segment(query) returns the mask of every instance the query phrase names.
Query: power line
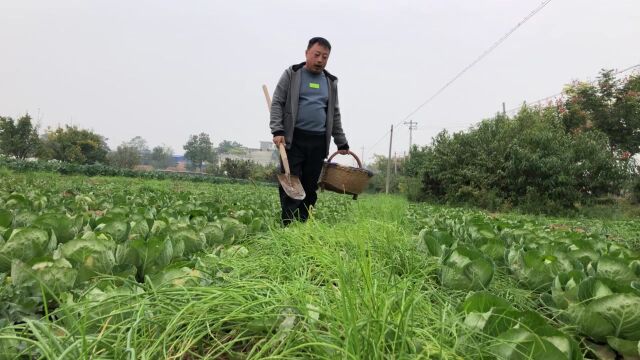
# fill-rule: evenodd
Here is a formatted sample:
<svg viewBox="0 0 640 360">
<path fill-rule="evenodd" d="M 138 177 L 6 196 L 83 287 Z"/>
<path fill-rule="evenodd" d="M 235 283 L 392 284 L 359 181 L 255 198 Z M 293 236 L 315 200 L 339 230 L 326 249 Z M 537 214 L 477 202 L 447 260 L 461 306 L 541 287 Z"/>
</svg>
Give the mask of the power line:
<svg viewBox="0 0 640 360">
<path fill-rule="evenodd" d="M 369 151 L 377 146 L 380 142 L 386 138 L 386 137 L 390 132 L 391 131 L 387 131 L 384 135 L 379 138 L 373 145 L 368 147 Z"/>
<path fill-rule="evenodd" d="M 460 77 L 474 66 L 495 49 L 520 27 L 545 7 L 551 0 L 544 1 L 511 29 L 499 39 L 495 42 L 479 56 L 439 89 L 434 94 L 421 104 L 414 110 L 396 124 L 397 126 L 404 122 L 433 100 L 443 92 Z M 377 140 L 376 145 L 381 141 L 382 140 Z M 389 131 L 382 137 L 385 138 Z M 374 146 L 370 147 L 370 149 Z"/>
<path fill-rule="evenodd" d="M 547 5 L 552 0 L 546 0 L 530 13 L 508 32 L 504 35 L 490 47 L 486 50 L 470 64 L 461 71 L 453 78 L 443 86 L 434 94 L 403 119 L 400 123 L 404 121 L 413 115 L 423 107 L 433 100 L 465 73 L 479 62 L 496 48 L 503 42 L 521 26 Z"/>
<path fill-rule="evenodd" d="M 532 102 L 524 101 L 522 105 L 508 109 L 504 111 L 506 114 L 510 115 L 514 114 L 521 109 L 524 104 L 529 107 L 539 105 L 558 97 L 564 93 L 560 92 L 553 95 L 548 96 L 544 97 Z M 461 129 L 475 125 L 477 123 L 461 122 L 457 122 L 453 123 L 449 123 L 449 129 L 452 130 L 452 125 L 454 129 Z M 640 64 L 636 64 L 627 68 L 613 72 L 613 75 L 619 75 L 628 72 L 637 68 L 640 69 Z M 597 79 L 592 81 L 583 81 L 583 83 L 593 84 L 598 81 Z"/>
<path fill-rule="evenodd" d="M 556 98 L 565 92 L 560 92 L 555 94 L 541 98 L 535 101 L 525 103 L 529 106 L 535 106 Z M 613 72 L 613 75 L 619 75 L 628 72 L 637 68 L 640 68 L 640 63 L 635 65 L 631 66 L 621 70 Z M 523 106 L 519 106 L 507 110 L 506 113 L 511 114 L 515 112 L 520 110 Z M 586 83 L 593 84 L 599 80 L 595 80 L 586 82 Z"/>
<path fill-rule="evenodd" d="M 532 102 L 524 101 L 523 104 L 530 107 L 542 104 L 555 98 L 556 98 L 564 93 L 560 92 L 555 94 L 541 98 Z M 640 69 L 640 64 L 635 64 L 637 65 L 630 66 L 624 69 L 613 72 L 613 75 L 620 75 L 635 69 L 637 68 Z M 462 122 L 455 123 L 450 123 L 449 126 L 453 125 L 455 129 L 473 126 L 475 123 Z M 521 109 L 523 105 L 511 108 L 504 111 L 505 113 L 510 115 L 515 113 Z M 583 81 L 583 83 L 593 84 L 598 81 L 597 79 L 592 81 Z"/>
</svg>

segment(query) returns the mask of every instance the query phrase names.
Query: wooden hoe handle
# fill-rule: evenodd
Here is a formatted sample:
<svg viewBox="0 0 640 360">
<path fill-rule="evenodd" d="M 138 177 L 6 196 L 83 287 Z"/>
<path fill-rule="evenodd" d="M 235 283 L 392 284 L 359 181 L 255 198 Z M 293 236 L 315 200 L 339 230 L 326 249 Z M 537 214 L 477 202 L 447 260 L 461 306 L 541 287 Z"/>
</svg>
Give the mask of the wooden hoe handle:
<svg viewBox="0 0 640 360">
<path fill-rule="evenodd" d="M 280 143 L 279 145 L 279 149 L 280 157 L 281 157 L 285 172 L 285 174 L 289 175 L 290 174 L 290 170 L 287 156 L 285 147 L 283 143 Z"/>
</svg>

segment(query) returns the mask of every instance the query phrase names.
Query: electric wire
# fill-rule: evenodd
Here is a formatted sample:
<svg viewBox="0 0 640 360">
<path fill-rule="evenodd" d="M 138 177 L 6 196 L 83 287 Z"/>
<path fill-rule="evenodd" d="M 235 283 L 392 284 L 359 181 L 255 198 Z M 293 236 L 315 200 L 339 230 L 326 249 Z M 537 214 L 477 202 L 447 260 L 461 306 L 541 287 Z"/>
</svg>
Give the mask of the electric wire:
<svg viewBox="0 0 640 360">
<path fill-rule="evenodd" d="M 546 6 L 552 0 L 545 0 L 533 10 L 512 28 L 499 39 L 495 42 L 473 61 L 458 73 L 450 80 L 446 83 L 430 97 L 396 124 L 394 127 L 399 125 L 408 119 L 446 90 L 450 86 L 464 74 L 494 50 L 518 29 Z M 379 140 L 372 146 L 368 148 L 371 149 L 382 140 Z M 382 138 L 385 138 L 390 132 L 390 130 L 384 134 Z"/>
</svg>

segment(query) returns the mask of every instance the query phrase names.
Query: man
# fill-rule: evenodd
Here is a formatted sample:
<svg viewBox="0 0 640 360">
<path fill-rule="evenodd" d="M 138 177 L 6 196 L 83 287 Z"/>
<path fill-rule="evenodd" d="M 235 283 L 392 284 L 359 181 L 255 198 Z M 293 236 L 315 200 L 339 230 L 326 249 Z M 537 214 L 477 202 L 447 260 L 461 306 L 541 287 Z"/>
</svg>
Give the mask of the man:
<svg viewBox="0 0 640 360">
<path fill-rule="evenodd" d="M 308 219 L 310 207 L 316 205 L 318 182 L 324 160 L 328 154 L 330 142 L 332 136 L 340 154 L 348 154 L 349 145 L 342 128 L 337 91 L 337 78 L 325 70 L 331 49 L 330 43 L 325 38 L 315 37 L 310 39 L 305 53 L 306 61 L 288 68 L 283 73 L 274 92 L 271 108 L 270 125 L 273 141 L 277 145 L 285 143 L 291 174 L 299 177 L 306 194 L 305 200 L 300 201 L 288 197 L 281 185 L 279 190 L 282 213 L 282 223 L 286 226 L 297 218 L 303 222 Z"/>
</svg>

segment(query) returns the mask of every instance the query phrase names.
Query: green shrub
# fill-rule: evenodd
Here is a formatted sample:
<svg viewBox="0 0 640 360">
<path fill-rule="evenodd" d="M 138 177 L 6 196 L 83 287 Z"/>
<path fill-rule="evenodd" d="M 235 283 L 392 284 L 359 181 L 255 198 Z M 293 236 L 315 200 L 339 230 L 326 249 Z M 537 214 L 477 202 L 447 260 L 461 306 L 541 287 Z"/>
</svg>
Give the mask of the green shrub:
<svg viewBox="0 0 640 360">
<path fill-rule="evenodd" d="M 420 178 L 415 177 L 401 176 L 399 179 L 398 187 L 401 194 L 404 194 L 411 201 L 419 201 L 423 200 L 422 185 Z"/>
<path fill-rule="evenodd" d="M 490 209 L 514 206 L 532 212 L 555 213 L 574 208 L 576 204 L 586 204 L 604 195 L 619 193 L 628 177 L 625 163 L 617 159 L 609 147 L 607 136 L 596 130 L 585 132 L 567 133 L 554 108 L 535 109 L 523 108 L 519 114 L 512 119 L 500 115 L 482 122 L 468 131 L 451 134 L 443 131 L 434 138 L 431 146 L 411 152 L 414 163 L 408 163 L 414 169 L 421 168 L 422 188 L 419 198 L 432 199 L 448 203 L 463 203 Z"/>
<path fill-rule="evenodd" d="M 0 177 L 7 177 L 11 175 L 12 175 L 12 171 L 5 167 L 0 167 Z"/>
<path fill-rule="evenodd" d="M 631 184 L 630 193 L 632 202 L 636 204 L 640 204 L 640 175 L 636 174 L 633 178 L 631 182 Z"/>
</svg>

